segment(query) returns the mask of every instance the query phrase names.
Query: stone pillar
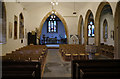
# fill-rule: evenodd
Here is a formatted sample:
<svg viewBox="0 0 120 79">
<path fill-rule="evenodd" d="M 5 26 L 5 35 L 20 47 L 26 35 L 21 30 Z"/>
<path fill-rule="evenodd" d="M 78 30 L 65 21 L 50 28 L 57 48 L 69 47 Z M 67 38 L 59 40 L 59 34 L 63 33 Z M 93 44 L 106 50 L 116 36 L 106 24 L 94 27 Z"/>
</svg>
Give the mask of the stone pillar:
<svg viewBox="0 0 120 79">
<path fill-rule="evenodd" d="M 114 27 L 115 31 L 114 36 L 115 40 L 114 38 L 115 42 L 114 47 L 115 45 L 114 51 L 115 55 L 114 53 L 114 58 L 116 59 L 120 59 L 120 2 L 118 2 L 115 16 L 115 24 L 114 22 L 115 26 L 115 29 Z"/>
</svg>

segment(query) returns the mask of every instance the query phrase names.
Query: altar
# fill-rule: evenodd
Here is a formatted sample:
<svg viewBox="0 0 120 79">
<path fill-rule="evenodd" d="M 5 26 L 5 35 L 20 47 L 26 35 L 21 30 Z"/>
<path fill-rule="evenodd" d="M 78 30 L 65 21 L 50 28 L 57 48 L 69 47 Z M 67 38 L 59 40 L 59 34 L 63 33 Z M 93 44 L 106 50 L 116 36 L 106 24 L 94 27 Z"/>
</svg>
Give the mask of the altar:
<svg viewBox="0 0 120 79">
<path fill-rule="evenodd" d="M 49 44 L 57 44 L 58 42 L 57 38 L 48 38 L 50 39 L 46 40 L 46 43 Z"/>
<path fill-rule="evenodd" d="M 39 41 L 41 42 L 39 43 L 44 44 L 67 44 L 67 39 L 65 38 L 61 39 L 53 38 L 46 38 Z"/>
</svg>

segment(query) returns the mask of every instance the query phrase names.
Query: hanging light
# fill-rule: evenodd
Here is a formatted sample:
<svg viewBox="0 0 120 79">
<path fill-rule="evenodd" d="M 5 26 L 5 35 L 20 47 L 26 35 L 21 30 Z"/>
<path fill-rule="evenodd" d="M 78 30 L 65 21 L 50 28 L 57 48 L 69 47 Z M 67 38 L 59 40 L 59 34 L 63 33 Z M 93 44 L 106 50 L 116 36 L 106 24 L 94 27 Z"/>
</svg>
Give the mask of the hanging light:
<svg viewBox="0 0 120 79">
<path fill-rule="evenodd" d="M 50 3 L 53 4 L 53 2 Z"/>
<path fill-rule="evenodd" d="M 55 4 L 53 1 L 52 5 L 54 6 Z"/>
<path fill-rule="evenodd" d="M 56 0 L 52 0 L 51 3 L 53 6 L 56 5 L 58 5 L 58 1 Z"/>
<path fill-rule="evenodd" d="M 77 14 L 75 10 L 75 0 L 74 1 L 74 9 L 73 14 Z"/>
<path fill-rule="evenodd" d="M 58 0 L 53 0 L 51 1 L 52 7 L 52 12 L 51 10 L 52 14 L 56 14 L 56 12 L 54 10 L 54 6 L 57 5 L 58 5 Z"/>
<path fill-rule="evenodd" d="M 56 2 L 56 5 L 58 5 L 58 2 Z"/>
<path fill-rule="evenodd" d="M 54 14 L 54 11 L 52 11 L 52 14 Z"/>
</svg>

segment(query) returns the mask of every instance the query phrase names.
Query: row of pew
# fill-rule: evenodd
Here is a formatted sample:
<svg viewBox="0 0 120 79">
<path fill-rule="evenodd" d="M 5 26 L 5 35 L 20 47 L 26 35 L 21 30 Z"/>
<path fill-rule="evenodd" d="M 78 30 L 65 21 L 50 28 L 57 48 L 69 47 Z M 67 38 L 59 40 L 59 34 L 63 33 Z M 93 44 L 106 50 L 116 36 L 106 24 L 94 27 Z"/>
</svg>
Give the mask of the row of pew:
<svg viewBox="0 0 120 79">
<path fill-rule="evenodd" d="M 87 47 L 91 45 L 86 45 L 72 44 L 63 44 L 59 46 L 59 52 L 60 52 L 62 56 L 65 61 L 77 60 L 86 59 L 90 58 L 90 54 L 92 54 L 88 51 L 94 52 L 95 56 L 98 55 L 103 55 L 107 57 L 108 58 L 109 58 L 113 59 L 114 57 L 114 47 L 112 45 L 108 45 L 102 44 L 99 46 L 92 46 L 94 45 L 90 46 L 93 48 L 89 48 Z M 94 50 L 95 49 L 97 50 Z"/>
<path fill-rule="evenodd" d="M 59 51 L 61 54 L 61 55 L 65 61 L 77 60 L 86 59 L 84 60 L 88 59 L 88 56 L 89 54 L 85 52 L 85 46 L 84 45 L 72 44 L 63 44 L 59 46 Z"/>
<path fill-rule="evenodd" d="M 101 54 L 110 58 L 114 58 L 114 47 L 111 45 L 101 44 L 99 47 L 99 51 Z"/>
<path fill-rule="evenodd" d="M 26 61 L 5 61 L 1 64 L 3 64 L 2 69 L 2 78 L 0 79 L 22 79 L 23 78 L 28 79 L 41 79 L 41 63 L 39 62 L 32 62 L 28 61 L 30 62 Z"/>
<path fill-rule="evenodd" d="M 33 79 L 41 79 L 44 69 L 45 62 L 47 54 L 47 47 L 44 45 L 31 45 L 27 46 L 20 48 L 15 51 L 12 51 L 12 53 L 9 53 L 2 57 L 2 79 L 20 79 L 24 78 Z"/>
<path fill-rule="evenodd" d="M 118 59 L 114 59 L 112 60 L 73 60 L 72 63 L 72 79 L 120 79 L 120 60 Z"/>
</svg>

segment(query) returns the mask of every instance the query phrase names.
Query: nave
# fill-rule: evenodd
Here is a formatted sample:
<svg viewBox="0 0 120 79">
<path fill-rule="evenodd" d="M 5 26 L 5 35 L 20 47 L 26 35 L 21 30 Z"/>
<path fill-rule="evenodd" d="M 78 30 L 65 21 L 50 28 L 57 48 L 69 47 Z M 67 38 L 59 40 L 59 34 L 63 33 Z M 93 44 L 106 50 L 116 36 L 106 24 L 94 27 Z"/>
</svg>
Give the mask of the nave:
<svg viewBox="0 0 120 79">
<path fill-rule="evenodd" d="M 70 0 L 67 3 L 66 0 L 46 0 L 38 0 L 38 2 L 34 2 L 36 0 L 31 0 L 32 2 L 21 2 L 24 0 L 15 0 L 12 2 L 6 2 L 9 0 L 0 1 L 0 56 L 2 57 L 2 61 L 0 64 L 0 78 L 5 79 L 23 79 L 23 78 L 27 79 L 58 78 L 85 79 L 120 79 L 120 34 L 120 1 L 118 0 L 113 1 L 107 0 L 100 1 L 96 2 L 89 1 L 85 2 L 76 2 L 76 0 Z"/>
<path fill-rule="evenodd" d="M 103 64 L 102 63 L 105 62 L 104 64 L 107 63 L 106 61 L 110 62 L 107 64 L 110 64 L 114 67 L 109 66 L 111 67 L 111 68 L 115 68 L 115 70 L 113 69 L 108 69 L 109 72 L 115 74 L 117 77 L 119 73 L 119 60 L 112 60 L 112 58 L 108 57 L 107 57 L 103 55 L 98 52 L 100 54 L 95 54 L 95 56 L 94 56 L 91 54 L 85 54 L 85 52 L 83 50 L 79 51 L 81 47 L 82 49 L 84 46 L 78 45 L 60 45 L 59 49 L 57 48 L 52 47 L 50 48 L 44 45 L 29 45 L 12 52 L 11 54 L 7 54 L 7 55 L 2 57 L 2 75 L 2 79 L 16 79 L 16 78 L 20 79 L 24 78 L 35 79 L 58 79 L 56 78 L 65 79 L 80 79 L 74 74 L 79 75 L 78 71 L 77 73 L 76 70 L 77 66 L 74 66 L 75 64 L 76 63 L 84 62 L 82 61 L 87 62 L 83 64 L 87 64 L 89 61 L 88 67 L 89 67 L 91 61 L 97 63 L 101 62 L 99 63 Z M 67 51 L 62 50 L 61 52 L 62 46 L 65 46 L 66 48 L 66 49 L 72 46 L 72 47 L 73 49 L 65 50 Z M 105 71 L 105 72 L 98 71 L 96 72 L 101 72 L 98 76 L 105 73 L 106 71 L 104 70 Z M 110 65 L 102 66 L 103 70 L 104 68 L 105 67 L 110 67 L 108 66 Z M 68 53 L 72 56 L 68 56 L 68 54 L 64 52 L 70 52 Z M 100 65 L 95 64 L 97 65 L 93 66 L 96 68 L 96 67 Z M 73 52 L 73 50 L 74 49 L 75 52 L 73 53 L 70 53 L 71 52 Z M 65 53 L 65 54 L 66 55 L 62 55 L 61 53 Z M 85 59 L 87 58 L 83 55 L 85 55 L 89 58 Z M 93 77 L 93 75 L 92 73 L 90 77 Z M 117 67 L 117 71 L 116 69 L 115 67 Z M 104 76 L 100 78 L 104 78 Z M 91 63 L 92 64 L 94 65 L 94 63 Z M 100 61 L 99 62 L 95 62 L 98 61 Z M 108 75 L 107 78 L 109 78 Z M 79 78 L 81 79 L 83 77 Z M 78 46 L 80 47 L 79 49 Z M 108 72 L 107 75 L 109 74 Z M 112 78 L 114 77 L 113 75 Z M 54 46 L 56 46 L 55 44 Z M 117 79 L 116 77 L 115 79 Z M 76 48 L 77 47 L 77 50 Z M 78 68 L 79 70 L 79 67 Z"/>
</svg>

